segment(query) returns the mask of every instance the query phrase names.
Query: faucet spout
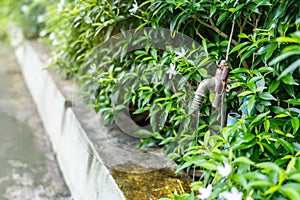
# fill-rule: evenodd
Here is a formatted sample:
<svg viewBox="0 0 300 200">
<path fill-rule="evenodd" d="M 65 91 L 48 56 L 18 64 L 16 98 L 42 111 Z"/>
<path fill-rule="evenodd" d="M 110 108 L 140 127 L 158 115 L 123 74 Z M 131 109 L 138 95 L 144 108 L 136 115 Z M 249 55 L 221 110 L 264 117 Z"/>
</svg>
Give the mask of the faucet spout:
<svg viewBox="0 0 300 200">
<path fill-rule="evenodd" d="M 216 71 L 216 72 L 215 76 L 209 79 L 204 79 L 199 85 L 195 93 L 195 95 L 191 106 L 194 110 L 199 109 L 199 106 L 202 102 L 209 92 L 214 92 L 215 94 L 212 104 L 212 108 L 217 108 L 219 105 L 223 94 L 225 89 L 227 75 L 228 73 L 228 67 L 226 61 L 221 61 L 221 62 Z"/>
<path fill-rule="evenodd" d="M 210 78 L 212 79 L 205 79 L 202 81 L 200 83 L 195 93 L 195 94 L 191 107 L 196 110 L 197 109 L 199 109 L 199 105 L 201 104 L 203 100 L 207 95 L 209 92 L 214 90 L 216 86 L 216 82 L 214 78 Z"/>
</svg>

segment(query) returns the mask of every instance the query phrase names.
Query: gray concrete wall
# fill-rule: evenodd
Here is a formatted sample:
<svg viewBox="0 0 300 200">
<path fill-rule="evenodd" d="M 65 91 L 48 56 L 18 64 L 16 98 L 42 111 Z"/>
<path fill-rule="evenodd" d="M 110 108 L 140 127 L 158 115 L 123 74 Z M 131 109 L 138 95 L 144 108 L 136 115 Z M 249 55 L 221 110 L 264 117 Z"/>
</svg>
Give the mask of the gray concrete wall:
<svg viewBox="0 0 300 200">
<path fill-rule="evenodd" d="M 33 47 L 32 43 L 28 41 L 22 40 L 22 36 L 18 30 L 13 30 L 11 34 L 12 38 L 11 43 L 15 48 L 15 53 L 27 86 L 36 104 L 40 116 L 43 122 L 45 128 L 50 137 L 52 143 L 53 149 L 56 154 L 59 165 L 66 182 L 75 200 L 124 200 L 124 196 L 99 155 L 93 144 L 88 137 L 86 132 L 77 118 L 72 107 L 65 107 L 67 99 L 62 93 L 54 81 L 48 70 L 42 69 L 48 66 L 41 59 L 38 52 Z"/>
</svg>

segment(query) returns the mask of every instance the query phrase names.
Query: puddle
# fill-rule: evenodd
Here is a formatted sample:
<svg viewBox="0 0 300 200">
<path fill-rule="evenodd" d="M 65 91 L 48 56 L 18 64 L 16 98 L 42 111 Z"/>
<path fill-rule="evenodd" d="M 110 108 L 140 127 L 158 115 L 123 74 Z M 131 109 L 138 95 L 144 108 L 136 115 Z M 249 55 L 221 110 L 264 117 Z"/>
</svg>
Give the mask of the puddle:
<svg viewBox="0 0 300 200">
<path fill-rule="evenodd" d="M 181 174 L 176 176 L 171 169 L 166 168 L 155 170 L 144 169 L 143 167 L 139 166 L 135 166 L 131 164 L 119 166 L 112 168 L 112 175 L 115 179 L 120 188 L 123 192 L 127 200 L 156 200 L 160 198 L 164 198 L 168 197 L 171 192 L 177 191 L 179 193 L 183 188 L 185 192 L 190 192 L 189 184 L 191 183 L 191 179 L 185 174 Z M 128 171 L 132 168 L 131 172 Z"/>
</svg>

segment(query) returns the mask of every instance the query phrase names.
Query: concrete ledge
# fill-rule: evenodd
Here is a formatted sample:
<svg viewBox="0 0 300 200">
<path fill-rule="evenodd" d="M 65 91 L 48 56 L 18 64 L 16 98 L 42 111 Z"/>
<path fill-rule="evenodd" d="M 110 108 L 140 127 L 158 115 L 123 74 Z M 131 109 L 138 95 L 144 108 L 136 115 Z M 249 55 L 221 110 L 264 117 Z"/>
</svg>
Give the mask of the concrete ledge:
<svg viewBox="0 0 300 200">
<path fill-rule="evenodd" d="M 117 185 L 110 173 L 99 156 L 91 142 L 88 138 L 72 109 L 65 107 L 67 100 L 58 88 L 56 84 L 48 71 L 42 68 L 48 67 L 45 62 L 42 62 L 39 55 L 33 47 L 30 41 L 20 39 L 21 43 L 11 43 L 15 48 L 15 53 L 25 81 L 34 101 L 45 128 L 49 136 L 63 175 L 67 184 L 71 191 L 73 198 L 77 200 L 106 200 L 110 199 L 121 200 L 125 199 L 124 195 Z M 19 35 L 17 30 L 14 35 Z"/>
<path fill-rule="evenodd" d="M 22 35 L 17 29 L 12 29 L 13 40 L 11 40 L 11 44 L 15 49 L 15 53 L 25 81 L 34 101 L 45 128 L 49 136 L 61 170 L 67 184 L 75 200 L 119 200 L 130 199 L 149 199 L 151 195 L 141 194 L 143 197 L 136 197 L 137 190 L 133 190 L 134 194 L 130 194 L 126 185 L 130 184 L 128 181 L 123 184 L 113 178 L 112 172 L 120 171 L 133 174 L 147 172 L 144 176 L 149 176 L 148 172 L 152 170 L 169 169 L 173 170 L 175 166 L 174 163 L 170 162 L 161 149 L 150 149 L 137 152 L 136 148 L 139 144 L 139 140 L 131 137 L 125 134 L 117 127 L 107 127 L 103 126 L 99 117 L 95 115 L 94 111 L 83 106 L 80 100 L 74 102 L 74 90 L 75 86 L 72 82 L 63 80 L 48 70 L 44 70 L 47 66 L 44 58 L 46 53 L 41 45 L 35 41 L 31 41 L 23 40 Z M 179 191 L 181 183 L 177 177 L 170 177 L 170 173 L 164 173 L 155 178 L 160 182 L 165 182 L 162 180 L 175 180 L 176 184 L 173 189 Z M 184 177 L 182 182 L 186 182 L 186 177 Z M 168 183 L 165 184 L 163 188 L 167 187 Z M 120 185 L 123 185 L 121 192 Z M 146 184 L 141 187 L 148 187 Z M 141 179 L 146 178 L 141 175 Z M 150 193 L 158 189 L 153 189 Z"/>
</svg>

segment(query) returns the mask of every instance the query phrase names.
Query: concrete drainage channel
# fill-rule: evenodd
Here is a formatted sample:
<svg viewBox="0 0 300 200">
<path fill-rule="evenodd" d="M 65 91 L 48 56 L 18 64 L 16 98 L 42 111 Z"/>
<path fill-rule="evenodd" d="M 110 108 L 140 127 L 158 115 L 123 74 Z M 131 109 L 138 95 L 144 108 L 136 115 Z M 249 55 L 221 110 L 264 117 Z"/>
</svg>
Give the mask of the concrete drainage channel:
<svg viewBox="0 0 300 200">
<path fill-rule="evenodd" d="M 27 86 L 35 102 L 36 106 L 45 128 L 51 140 L 53 148 L 56 154 L 59 165 L 66 182 L 75 200 L 112 200 L 137 199 L 142 200 L 157 199 L 168 196 L 169 192 L 175 190 L 179 191 L 182 185 L 188 191 L 189 178 L 184 175 L 178 176 L 174 176 L 173 171 L 175 166 L 173 162 L 168 162 L 168 159 L 160 149 L 151 149 L 140 151 L 136 150 L 140 140 L 131 137 L 123 133 L 116 127 L 104 127 L 95 113 L 82 105 L 74 92 L 75 85 L 68 81 L 63 80 L 48 70 L 44 70 L 47 66 L 45 55 L 47 55 L 44 46 L 35 41 L 22 40 L 22 36 L 18 30 L 11 34 L 14 38 L 11 43 L 15 49 L 15 53 Z"/>
</svg>

